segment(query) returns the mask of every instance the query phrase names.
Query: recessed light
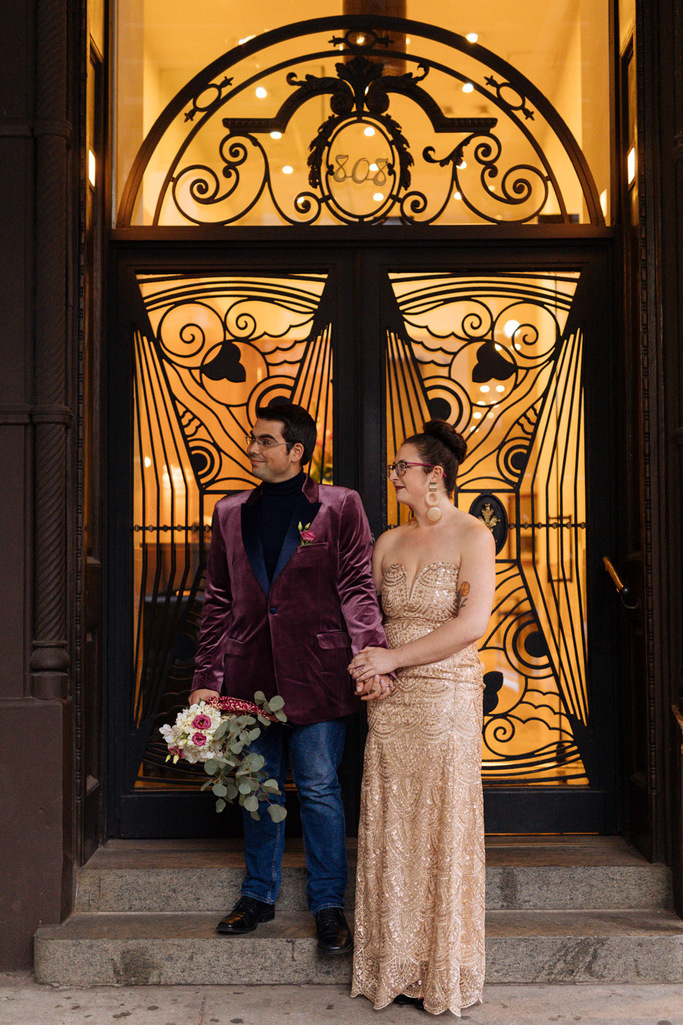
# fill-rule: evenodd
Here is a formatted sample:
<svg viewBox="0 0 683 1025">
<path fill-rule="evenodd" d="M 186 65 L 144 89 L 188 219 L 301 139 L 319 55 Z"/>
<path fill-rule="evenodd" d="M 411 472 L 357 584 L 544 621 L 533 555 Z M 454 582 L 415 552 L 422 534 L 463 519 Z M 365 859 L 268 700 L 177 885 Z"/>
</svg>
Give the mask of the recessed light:
<svg viewBox="0 0 683 1025">
<path fill-rule="evenodd" d="M 480 386 L 480 391 L 483 393 L 487 393 L 490 391 L 490 387 L 488 384 L 484 384 Z"/>
<path fill-rule="evenodd" d="M 364 130 L 364 135 L 368 137 L 374 136 L 375 132 L 375 129 L 371 126 L 367 126 Z"/>
<path fill-rule="evenodd" d="M 501 393 L 505 392 L 505 387 L 500 384 L 496 386 L 496 392 Z"/>
<path fill-rule="evenodd" d="M 462 196 L 460 192 L 456 190 L 453 194 L 453 198 L 456 200 L 462 200 Z"/>
<path fill-rule="evenodd" d="M 476 43 L 478 40 L 478 34 L 474 32 L 472 32 L 467 34 L 466 39 L 471 43 Z"/>
<path fill-rule="evenodd" d="M 513 319 L 506 321 L 503 329 L 504 333 L 507 338 L 511 338 L 520 326 L 519 322 Z"/>
<path fill-rule="evenodd" d="M 282 137 L 282 133 L 278 131 L 274 131 L 270 133 L 270 137 L 275 140 L 281 139 Z"/>
<path fill-rule="evenodd" d="M 373 196 L 373 200 L 377 202 L 381 202 L 384 198 L 384 194 L 380 192 L 376 192 Z"/>
<path fill-rule="evenodd" d="M 282 172 L 285 174 L 289 174 L 293 173 L 293 167 L 290 165 L 286 165 L 282 168 Z"/>
<path fill-rule="evenodd" d="M 258 98 L 266 98 L 268 94 L 266 89 L 262 86 L 256 87 L 255 93 Z"/>
<path fill-rule="evenodd" d="M 471 93 L 474 89 L 474 85 L 470 82 L 465 82 L 462 87 L 462 91 L 466 93 Z"/>
</svg>

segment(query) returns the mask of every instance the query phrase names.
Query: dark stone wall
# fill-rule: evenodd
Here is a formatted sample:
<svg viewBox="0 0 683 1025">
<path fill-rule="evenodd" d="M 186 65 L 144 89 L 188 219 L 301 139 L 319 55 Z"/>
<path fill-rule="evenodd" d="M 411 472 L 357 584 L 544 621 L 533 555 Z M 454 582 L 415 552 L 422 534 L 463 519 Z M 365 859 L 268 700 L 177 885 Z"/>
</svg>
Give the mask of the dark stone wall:
<svg viewBox="0 0 683 1025">
<path fill-rule="evenodd" d="M 64 0 L 31 0 L 7 6 L 0 22 L 0 176 L 1 215 L 0 220 L 0 306 L 2 310 L 2 371 L 0 375 L 0 726 L 0 820 L 2 824 L 0 910 L 0 968 L 22 967 L 31 964 L 33 932 L 40 923 L 59 922 L 62 906 L 69 903 L 71 872 L 71 783 L 68 631 L 69 545 L 67 535 L 67 462 L 69 458 L 71 412 L 69 405 L 70 354 L 73 348 L 71 283 L 77 267 L 72 224 L 75 196 L 71 182 L 73 101 L 69 100 L 78 68 L 70 64 L 69 31 L 79 19 Z"/>
</svg>

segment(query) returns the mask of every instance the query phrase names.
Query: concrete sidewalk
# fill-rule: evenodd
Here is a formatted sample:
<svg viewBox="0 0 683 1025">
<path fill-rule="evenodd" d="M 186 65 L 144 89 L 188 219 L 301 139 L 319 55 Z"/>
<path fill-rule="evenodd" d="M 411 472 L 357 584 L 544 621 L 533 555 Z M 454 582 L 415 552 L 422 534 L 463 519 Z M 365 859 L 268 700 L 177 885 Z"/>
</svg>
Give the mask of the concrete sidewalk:
<svg viewBox="0 0 683 1025">
<path fill-rule="evenodd" d="M 141 987 L 131 988 L 99 987 L 88 989 L 36 985 L 28 973 L 20 974 L 0 974 L 0 1025 L 209 1025 L 408 1025 L 435 1020 L 412 1007 L 391 1006 L 377 1013 L 363 997 L 350 1000 L 346 986 L 263 986 Z M 683 983 L 679 985 L 493 985 L 485 989 L 485 1004 L 466 1010 L 461 1019 L 475 1025 L 546 1025 L 550 1023 L 592 1025 L 683 1025 Z M 456 1020 L 450 1015 L 443 1015 L 440 1020 Z"/>
</svg>

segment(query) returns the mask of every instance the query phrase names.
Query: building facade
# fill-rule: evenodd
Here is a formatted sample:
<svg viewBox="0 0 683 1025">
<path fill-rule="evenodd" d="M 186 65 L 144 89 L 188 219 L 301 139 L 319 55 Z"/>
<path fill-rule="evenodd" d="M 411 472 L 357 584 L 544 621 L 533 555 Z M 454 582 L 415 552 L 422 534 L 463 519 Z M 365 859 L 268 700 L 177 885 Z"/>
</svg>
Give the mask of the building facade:
<svg viewBox="0 0 683 1025">
<path fill-rule="evenodd" d="M 191 676 L 212 507 L 221 494 L 252 486 L 243 443 L 257 403 L 293 399 L 309 407 L 320 429 L 310 473 L 360 490 L 375 534 L 399 521 L 382 472 L 402 439 L 432 415 L 454 421 L 469 441 L 456 501 L 490 526 L 498 552 L 495 616 L 480 648 L 486 680 L 483 759 L 488 832 L 623 835 L 649 859 L 672 866 L 678 911 L 682 913 L 681 814 L 683 662 L 681 619 L 681 304 L 683 300 L 683 9 L 678 2 L 513 4 L 505 16 L 482 7 L 475 26 L 459 3 L 336 3 L 267 22 L 237 3 L 227 25 L 217 6 L 36 0 L 13 11 L 5 23 L 2 132 L 4 360 L 0 428 L 5 479 L 0 710 L 5 889 L 3 967 L 29 965 L 35 928 L 64 919 L 73 906 L 75 872 L 107 837 L 179 838 L 237 831 L 237 818 L 216 819 L 192 772 L 166 766 L 157 727 L 183 703 Z M 354 830 L 364 731 L 360 718 L 351 734 L 343 770 L 350 833 Z"/>
</svg>

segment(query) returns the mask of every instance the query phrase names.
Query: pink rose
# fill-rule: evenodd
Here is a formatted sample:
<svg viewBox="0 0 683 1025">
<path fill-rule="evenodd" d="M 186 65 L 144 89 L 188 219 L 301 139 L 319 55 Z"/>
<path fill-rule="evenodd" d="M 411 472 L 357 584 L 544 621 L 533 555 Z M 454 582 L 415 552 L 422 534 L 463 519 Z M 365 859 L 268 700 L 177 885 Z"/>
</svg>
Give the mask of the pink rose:
<svg viewBox="0 0 683 1025">
<path fill-rule="evenodd" d="M 302 530 L 300 535 L 302 542 L 307 543 L 312 543 L 315 539 L 315 535 L 312 531 L 308 530 Z"/>
<path fill-rule="evenodd" d="M 211 725 L 211 719 L 207 715 L 199 713 L 193 720 L 191 725 L 197 729 L 202 730 L 208 729 Z"/>
<path fill-rule="evenodd" d="M 183 758 L 183 752 L 181 748 L 176 745 L 172 745 L 174 746 L 169 747 L 169 752 L 170 754 L 179 758 Z"/>
<path fill-rule="evenodd" d="M 200 747 L 205 745 L 207 741 L 207 737 L 203 733 L 197 732 L 191 738 L 192 743 L 196 746 Z"/>
</svg>

